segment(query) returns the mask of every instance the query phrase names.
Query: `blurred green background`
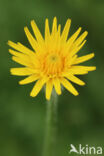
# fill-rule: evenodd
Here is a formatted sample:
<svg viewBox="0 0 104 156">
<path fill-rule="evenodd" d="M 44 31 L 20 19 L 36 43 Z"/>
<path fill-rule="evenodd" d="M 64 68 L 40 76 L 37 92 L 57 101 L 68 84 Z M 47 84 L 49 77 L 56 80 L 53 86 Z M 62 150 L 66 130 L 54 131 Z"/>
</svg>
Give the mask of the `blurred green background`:
<svg viewBox="0 0 104 156">
<path fill-rule="evenodd" d="M 29 97 L 30 90 L 32 89 L 33 84 L 22 86 L 19 85 L 18 82 L 22 77 L 11 76 L 9 70 L 12 67 L 18 66 L 12 61 L 11 62 L 11 57 L 8 52 L 8 48 L 7 41 L 10 40 L 17 42 L 18 41 L 30 47 L 24 32 L 23 28 L 27 25 L 31 31 L 30 22 L 34 18 L 41 31 L 44 35 L 44 21 L 47 16 L 50 21 L 50 26 L 52 23 L 53 16 L 57 16 L 58 22 L 62 24 L 62 29 L 68 17 L 72 19 L 71 31 L 70 34 L 74 33 L 74 32 L 80 25 L 83 29 L 81 30 L 88 30 L 89 34 L 87 38 L 87 43 L 80 53 L 83 55 L 94 51 L 96 57 L 87 63 L 86 64 L 97 65 L 97 70 L 86 75 L 80 77 L 86 82 L 86 86 L 82 87 L 75 85 L 75 86 L 81 94 L 77 97 L 75 97 L 65 90 L 64 90 L 62 95 L 59 97 L 58 116 L 57 146 L 56 153 L 57 156 L 68 156 L 69 146 L 71 143 L 78 147 L 78 144 L 93 146 L 100 146 L 104 147 L 104 78 L 104 11 L 104 0 L 27 0 L 0 0 L 0 156 L 41 156 L 42 151 L 45 126 L 46 107 L 46 103 L 43 90 L 36 98 Z"/>
</svg>

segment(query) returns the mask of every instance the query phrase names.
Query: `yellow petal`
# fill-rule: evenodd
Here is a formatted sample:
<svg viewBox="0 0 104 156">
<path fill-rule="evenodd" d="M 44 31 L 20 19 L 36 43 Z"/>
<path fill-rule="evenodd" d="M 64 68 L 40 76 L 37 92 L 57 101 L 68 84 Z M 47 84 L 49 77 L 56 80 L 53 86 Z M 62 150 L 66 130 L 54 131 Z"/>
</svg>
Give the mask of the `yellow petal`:
<svg viewBox="0 0 104 156">
<path fill-rule="evenodd" d="M 58 28 L 59 29 L 55 31 L 58 31 L 54 33 L 54 36 L 51 36 L 51 42 L 48 44 L 50 44 L 50 48 L 52 48 L 52 51 L 60 51 L 60 37 L 61 29 L 61 25 L 59 23 Z"/>
<path fill-rule="evenodd" d="M 77 57 L 77 55 L 75 55 L 71 57 L 70 58 L 70 54 L 68 60 L 68 65 L 73 65 Z"/>
<path fill-rule="evenodd" d="M 84 46 L 84 45 L 86 42 L 86 40 L 85 40 L 81 43 L 82 44 L 77 47 L 75 46 L 74 50 L 73 48 L 72 51 L 70 52 L 72 57 L 74 55 Z M 74 48 L 74 43 L 73 46 Z"/>
<path fill-rule="evenodd" d="M 9 52 L 13 55 L 14 55 L 12 58 L 12 60 L 22 65 L 30 67 L 33 67 L 33 65 L 31 61 L 30 62 L 30 57 L 22 53 L 15 51 L 11 49 L 9 49 Z"/>
<path fill-rule="evenodd" d="M 46 86 L 46 99 L 49 100 L 50 100 L 51 95 L 53 87 L 53 83 L 52 80 L 48 80 L 50 81 L 47 81 Z"/>
<path fill-rule="evenodd" d="M 65 76 L 66 78 L 75 83 L 79 85 L 85 85 L 85 83 L 81 80 L 75 76 L 71 74 L 69 74 Z"/>
<path fill-rule="evenodd" d="M 79 46 L 86 37 L 88 34 L 88 32 L 86 31 L 73 43 L 77 46 Z"/>
<path fill-rule="evenodd" d="M 17 57 L 24 57 L 27 56 L 22 53 L 15 51 L 11 49 L 9 49 L 9 53 Z"/>
<path fill-rule="evenodd" d="M 37 55 L 29 56 L 28 56 L 22 53 L 9 49 L 9 52 L 13 55 L 14 55 L 12 58 L 12 60 L 22 65 L 27 66 L 33 68 L 38 68 L 39 66 L 39 61 L 36 56 Z"/>
<path fill-rule="evenodd" d="M 31 50 L 20 43 L 18 41 L 18 44 L 15 43 L 11 41 L 8 41 L 8 45 L 20 52 L 21 52 L 28 55 L 34 55 L 35 53 Z"/>
<path fill-rule="evenodd" d="M 28 70 L 30 69 L 25 67 L 21 67 L 19 68 L 11 68 L 10 71 L 12 75 L 25 76 L 33 74 L 34 73 L 30 70 Z"/>
<path fill-rule="evenodd" d="M 48 19 L 46 19 L 45 24 L 45 41 L 47 42 L 50 37 L 50 32 Z"/>
<path fill-rule="evenodd" d="M 18 42 L 19 43 L 17 43 L 20 50 L 18 51 L 24 52 L 22 53 L 26 54 L 30 56 L 32 56 L 36 55 L 34 51 L 31 50 L 25 46 Z"/>
<path fill-rule="evenodd" d="M 30 62 L 30 56 L 27 55 L 23 53 L 10 49 L 9 48 L 9 53 L 15 56 L 16 57 L 17 57 L 25 61 Z M 31 56 L 31 58 L 35 57 L 35 55 L 33 56 Z"/>
<path fill-rule="evenodd" d="M 61 30 L 61 24 L 59 24 L 58 27 L 58 35 L 60 38 Z"/>
<path fill-rule="evenodd" d="M 57 31 L 57 19 L 58 18 L 54 17 L 53 21 L 52 32 L 52 36 L 53 34 L 54 36 Z"/>
<path fill-rule="evenodd" d="M 39 61 L 36 56 L 37 55 L 28 56 L 22 53 L 15 51 L 11 49 L 9 49 L 9 52 L 13 55 L 15 56 L 12 57 L 12 61 L 13 60 L 18 63 L 22 65 L 27 66 L 32 68 L 36 67 L 34 68 L 38 67 L 39 63 Z"/>
<path fill-rule="evenodd" d="M 61 93 L 61 87 L 60 80 L 58 78 L 54 78 L 56 79 L 53 79 L 54 88 L 55 88 L 57 94 L 60 95 Z"/>
<path fill-rule="evenodd" d="M 30 96 L 35 97 L 40 91 L 44 85 L 47 81 L 47 79 L 45 78 L 41 78 L 43 79 L 38 80 L 34 86 L 30 94 Z"/>
<path fill-rule="evenodd" d="M 96 70 L 96 67 L 94 66 L 75 66 L 76 69 L 80 68 L 79 69 L 79 70 L 92 71 Z"/>
<path fill-rule="evenodd" d="M 82 63 L 93 58 L 94 57 L 94 53 L 93 53 L 80 57 L 76 58 L 76 59 L 73 64 L 77 64 Z"/>
<path fill-rule="evenodd" d="M 70 82 L 64 78 L 61 78 L 61 82 L 64 87 L 70 92 L 74 95 L 77 96 L 78 94 L 77 90 L 76 90 Z"/>
<path fill-rule="evenodd" d="M 8 45 L 17 50 L 20 51 L 20 50 L 17 44 L 11 41 L 8 41 Z"/>
<path fill-rule="evenodd" d="M 39 79 L 39 76 L 34 74 L 35 75 L 30 75 L 30 76 L 20 81 L 19 82 L 20 85 L 22 85 L 30 83 L 35 81 Z"/>
<path fill-rule="evenodd" d="M 37 42 L 36 41 L 29 31 L 27 27 L 25 27 L 24 30 L 29 41 L 33 49 L 37 51 Z"/>
<path fill-rule="evenodd" d="M 92 71 L 96 70 L 96 67 L 94 66 L 89 67 L 91 66 L 72 66 L 70 70 L 69 69 L 69 73 L 76 75 L 81 75 L 89 73 L 88 72 L 88 71 Z M 68 72 L 68 71 L 67 70 L 67 72 Z"/>
<path fill-rule="evenodd" d="M 18 57 L 13 56 L 12 59 L 14 61 L 24 66 L 26 66 L 31 67 L 31 63 L 30 65 L 26 60 L 24 60 Z"/>
<path fill-rule="evenodd" d="M 67 45 L 70 47 L 74 41 L 75 41 L 79 34 L 81 30 L 81 26 L 69 39 L 67 42 Z"/>
<path fill-rule="evenodd" d="M 43 43 L 44 41 L 43 37 L 42 36 L 39 29 L 38 28 L 34 20 L 33 21 L 32 19 L 31 24 L 34 34 L 35 35 L 38 42 Z"/>
<path fill-rule="evenodd" d="M 81 69 L 74 66 L 72 67 L 71 68 L 69 71 L 66 71 L 68 72 L 75 75 L 81 75 L 88 74 L 88 71 L 84 70 L 79 70 Z M 65 74 L 65 73 L 64 72 L 64 74 Z M 66 73 L 66 74 L 67 74 L 68 73 Z"/>
<path fill-rule="evenodd" d="M 63 31 L 61 37 L 61 42 L 63 42 L 67 40 L 68 35 L 71 24 L 71 20 L 69 18 L 66 23 Z"/>
<path fill-rule="evenodd" d="M 60 51 L 60 42 L 61 44 L 60 40 L 61 30 L 61 25 L 59 23 L 58 27 L 57 36 L 56 45 L 57 51 Z"/>
</svg>

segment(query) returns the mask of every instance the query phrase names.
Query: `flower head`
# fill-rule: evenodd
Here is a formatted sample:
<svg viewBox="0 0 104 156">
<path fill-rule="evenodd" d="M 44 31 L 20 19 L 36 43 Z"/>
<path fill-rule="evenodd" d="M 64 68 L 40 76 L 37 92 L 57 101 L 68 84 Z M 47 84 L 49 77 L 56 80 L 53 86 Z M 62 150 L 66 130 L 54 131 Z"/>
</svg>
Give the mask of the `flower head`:
<svg viewBox="0 0 104 156">
<path fill-rule="evenodd" d="M 27 38 L 33 49 L 34 50 L 31 50 L 25 46 L 18 42 L 19 43 L 13 43 L 12 41 L 8 41 L 9 46 L 16 50 L 9 49 L 9 52 L 13 55 L 12 58 L 14 61 L 22 65 L 23 65 L 23 67 L 15 68 L 11 68 L 11 74 L 14 75 L 23 76 L 27 76 L 26 78 L 18 82 L 22 85 L 27 84 L 32 82 L 36 82 L 30 94 L 30 96 L 35 97 L 40 91 L 45 84 L 46 86 L 46 99 L 50 99 L 53 88 L 55 88 L 55 90 L 57 94 L 61 94 L 61 85 L 62 85 L 69 91 L 76 96 L 78 93 L 71 83 L 71 81 L 79 85 L 83 85 L 86 84 L 75 75 L 79 75 L 86 74 L 90 71 L 92 71 L 96 69 L 96 67 L 92 66 L 86 66 L 78 65 L 78 64 L 86 61 L 94 57 L 94 53 L 89 54 L 84 56 L 78 57 L 77 52 L 82 48 L 86 41 L 85 39 L 88 33 L 87 30 L 78 37 L 79 34 L 81 30 L 81 28 L 79 28 L 68 40 L 68 35 L 71 23 L 71 19 L 68 19 L 62 32 L 61 31 L 61 24 L 57 25 L 57 20 L 56 16 L 53 20 L 52 31 L 50 32 L 49 26 L 48 19 L 46 19 L 45 24 L 45 37 L 42 36 L 36 24 L 32 19 L 31 24 L 35 37 L 33 37 L 27 27 L 24 28 Z"/>
</svg>

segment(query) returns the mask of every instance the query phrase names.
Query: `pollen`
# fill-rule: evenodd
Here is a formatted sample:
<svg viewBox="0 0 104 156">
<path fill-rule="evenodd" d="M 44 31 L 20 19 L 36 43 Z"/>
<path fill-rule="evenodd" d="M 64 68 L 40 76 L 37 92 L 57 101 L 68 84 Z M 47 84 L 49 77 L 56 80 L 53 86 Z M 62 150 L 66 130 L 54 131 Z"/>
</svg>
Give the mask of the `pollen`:
<svg viewBox="0 0 104 156">
<path fill-rule="evenodd" d="M 57 23 L 57 19 L 58 18 L 54 17 L 52 27 L 52 31 L 50 31 L 48 18 L 45 21 L 45 36 L 43 37 L 34 20 L 31 21 L 31 26 L 33 30 L 34 36 L 31 34 L 27 27 L 24 28 L 25 33 L 30 44 L 32 48 L 32 49 L 27 48 L 27 47 L 20 43 L 15 43 L 11 41 L 8 41 L 9 46 L 13 48 L 14 49 L 9 49 L 9 51 L 12 55 L 12 59 L 16 62 L 23 66 L 22 67 L 16 68 L 11 68 L 11 71 L 10 69 L 12 75 L 23 76 L 27 76 L 26 78 L 18 82 L 22 85 L 30 83 L 35 82 L 34 86 L 30 94 L 30 96 L 34 97 L 39 93 L 41 89 L 42 89 L 44 85 L 46 89 L 46 98 L 48 101 L 51 97 L 51 95 L 53 88 L 54 88 L 57 94 L 60 95 L 62 91 L 61 90 L 61 86 L 63 86 L 70 92 L 77 97 L 78 93 L 78 92 L 71 83 L 71 82 L 75 83 L 79 85 L 85 85 L 85 83 L 76 76 L 79 75 L 86 74 L 90 71 L 96 70 L 96 66 L 88 66 L 78 65 L 94 57 L 94 53 L 79 57 L 78 53 L 82 47 L 83 47 L 86 42 L 85 38 L 89 32 L 85 31 L 80 36 L 81 28 L 78 28 L 78 29 L 72 36 L 68 38 L 70 28 L 71 24 L 71 20 L 69 18 L 67 21 L 65 25 L 63 30 L 61 32 L 61 25 Z"/>
</svg>

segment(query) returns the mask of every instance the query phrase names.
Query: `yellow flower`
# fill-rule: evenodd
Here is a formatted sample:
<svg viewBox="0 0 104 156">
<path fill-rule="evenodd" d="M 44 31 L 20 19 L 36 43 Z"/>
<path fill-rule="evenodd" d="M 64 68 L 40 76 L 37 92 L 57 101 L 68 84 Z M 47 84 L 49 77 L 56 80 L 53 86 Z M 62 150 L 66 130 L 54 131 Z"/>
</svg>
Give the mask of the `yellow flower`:
<svg viewBox="0 0 104 156">
<path fill-rule="evenodd" d="M 18 82 L 22 85 L 30 83 L 36 81 L 36 82 L 30 94 L 30 96 L 35 97 L 40 91 L 45 84 L 46 86 L 46 99 L 50 99 L 53 88 L 55 88 L 56 93 L 59 95 L 61 94 L 61 85 L 62 85 L 70 92 L 76 96 L 79 95 L 77 91 L 73 86 L 70 81 L 71 81 L 79 85 L 84 85 L 85 83 L 74 75 L 79 75 L 86 74 L 89 72 L 87 71 L 92 71 L 96 69 L 96 67 L 92 66 L 91 67 L 78 65 L 78 64 L 86 61 L 94 57 L 94 53 L 89 54 L 81 57 L 78 57 L 77 52 L 82 48 L 86 41 L 85 39 L 88 33 L 87 30 L 78 37 L 79 34 L 81 30 L 81 28 L 79 28 L 68 40 L 68 35 L 71 23 L 71 19 L 68 19 L 62 32 L 61 31 L 61 24 L 57 25 L 57 19 L 56 16 L 53 20 L 52 31 L 51 33 L 49 27 L 48 19 L 46 19 L 45 24 L 45 37 L 42 36 L 34 20 L 31 21 L 31 24 L 35 37 L 32 36 L 27 27 L 23 28 L 29 41 L 33 49 L 34 50 L 31 50 L 25 46 L 18 42 L 19 43 L 13 43 L 12 41 L 8 41 L 9 46 L 16 50 L 9 49 L 9 52 L 13 55 L 12 58 L 14 61 L 22 65 L 23 65 L 23 67 L 17 68 L 13 68 L 10 70 L 12 75 L 24 76 L 28 76 L 26 78 Z"/>
</svg>

